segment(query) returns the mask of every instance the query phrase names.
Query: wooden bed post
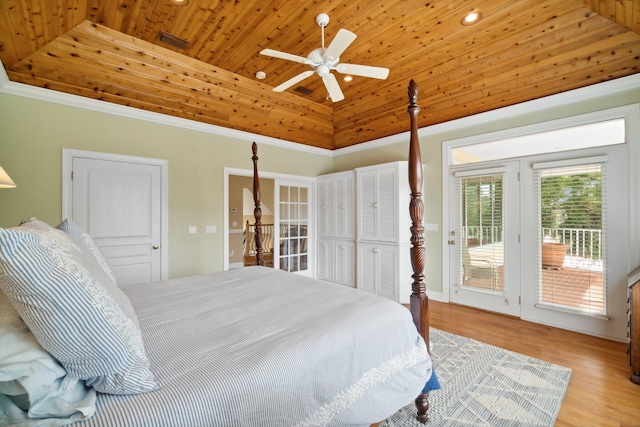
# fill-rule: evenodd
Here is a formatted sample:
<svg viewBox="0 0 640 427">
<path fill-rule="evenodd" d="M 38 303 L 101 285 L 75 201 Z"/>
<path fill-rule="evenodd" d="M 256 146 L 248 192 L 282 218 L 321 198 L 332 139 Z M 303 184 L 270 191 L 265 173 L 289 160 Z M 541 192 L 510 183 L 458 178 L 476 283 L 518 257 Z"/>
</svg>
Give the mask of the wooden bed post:
<svg viewBox="0 0 640 427">
<path fill-rule="evenodd" d="M 252 148 L 252 158 L 254 166 L 253 181 L 253 195 L 255 206 L 254 210 L 255 226 L 254 236 L 256 248 L 256 265 L 264 266 L 262 242 L 261 204 L 260 203 L 260 186 L 257 163 L 258 159 L 257 152 L 257 144 L 253 141 Z"/>
<path fill-rule="evenodd" d="M 429 349 L 429 332 L 428 299 L 424 282 L 424 268 L 425 258 L 423 216 L 424 212 L 424 205 L 422 200 L 423 174 L 423 169 L 417 131 L 417 115 L 420 109 L 417 103 L 418 88 L 414 80 L 410 80 L 408 89 L 409 105 L 407 110 L 410 117 L 410 140 L 408 170 L 411 198 L 409 209 L 412 222 L 411 231 L 411 243 L 410 254 L 413 271 L 412 293 L 410 297 L 410 308 L 414 323 Z M 417 417 L 418 421 L 426 424 L 429 405 L 428 400 L 428 393 L 423 393 L 414 401 L 418 412 Z"/>
</svg>

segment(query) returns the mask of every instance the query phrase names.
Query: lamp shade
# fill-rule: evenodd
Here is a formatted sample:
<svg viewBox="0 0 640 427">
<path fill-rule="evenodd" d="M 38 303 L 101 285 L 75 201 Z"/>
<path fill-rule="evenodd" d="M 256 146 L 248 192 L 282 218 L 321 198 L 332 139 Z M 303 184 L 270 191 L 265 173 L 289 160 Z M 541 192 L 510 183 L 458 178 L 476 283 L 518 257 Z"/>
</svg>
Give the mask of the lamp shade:
<svg viewBox="0 0 640 427">
<path fill-rule="evenodd" d="M 14 188 L 17 186 L 16 185 L 9 176 L 4 169 L 0 166 L 0 188 Z"/>
</svg>

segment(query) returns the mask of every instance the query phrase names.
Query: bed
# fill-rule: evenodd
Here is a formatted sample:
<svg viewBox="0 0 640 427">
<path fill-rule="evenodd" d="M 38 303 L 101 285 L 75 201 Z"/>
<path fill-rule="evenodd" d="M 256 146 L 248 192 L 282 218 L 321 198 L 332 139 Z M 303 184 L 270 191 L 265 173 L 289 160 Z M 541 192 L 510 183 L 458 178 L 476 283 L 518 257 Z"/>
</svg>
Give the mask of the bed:
<svg viewBox="0 0 640 427">
<path fill-rule="evenodd" d="M 417 137 L 417 88 L 413 81 L 409 84 L 411 217 L 413 282 L 410 310 L 390 300 L 349 288 L 265 267 L 261 245 L 261 221 L 257 147 L 253 144 L 256 251 L 256 266 L 206 275 L 119 288 L 109 267 L 90 237 L 68 219 L 55 228 L 35 219 L 17 227 L 0 231 L 0 425 L 144 426 L 367 426 L 382 421 L 415 398 L 418 419 L 426 423 L 429 390 L 436 387 L 428 350 L 428 306 L 423 277 L 424 258 L 421 196 L 422 168 Z"/>
</svg>

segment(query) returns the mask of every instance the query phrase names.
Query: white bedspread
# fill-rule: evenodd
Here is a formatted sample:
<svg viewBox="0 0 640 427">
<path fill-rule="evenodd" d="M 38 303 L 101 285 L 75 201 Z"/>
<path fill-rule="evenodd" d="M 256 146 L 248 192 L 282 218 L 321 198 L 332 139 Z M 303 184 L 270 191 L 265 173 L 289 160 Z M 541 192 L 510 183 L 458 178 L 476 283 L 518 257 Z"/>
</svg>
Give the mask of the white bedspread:
<svg viewBox="0 0 640 427">
<path fill-rule="evenodd" d="M 431 374 L 431 363 L 423 340 L 418 334 L 406 308 L 390 300 L 365 292 L 263 267 L 251 267 L 208 275 L 134 286 L 125 289 L 138 315 L 151 368 L 161 387 L 159 391 L 133 396 L 98 395 L 98 413 L 91 419 L 73 426 L 322 426 L 326 425 L 365 426 L 383 420 L 417 397 Z"/>
</svg>

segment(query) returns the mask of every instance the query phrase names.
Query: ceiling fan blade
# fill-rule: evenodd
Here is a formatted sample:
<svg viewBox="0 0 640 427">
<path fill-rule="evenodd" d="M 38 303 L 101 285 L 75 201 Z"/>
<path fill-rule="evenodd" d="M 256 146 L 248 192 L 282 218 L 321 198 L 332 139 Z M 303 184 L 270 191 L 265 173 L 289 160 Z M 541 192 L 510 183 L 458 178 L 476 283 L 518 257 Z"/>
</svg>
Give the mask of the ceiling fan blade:
<svg viewBox="0 0 640 427">
<path fill-rule="evenodd" d="M 340 29 L 326 50 L 324 56 L 325 60 L 329 62 L 336 60 L 356 38 L 356 34 L 353 33 L 345 29 Z"/>
<path fill-rule="evenodd" d="M 274 50 L 270 49 L 265 49 L 260 52 L 260 54 L 273 57 L 292 61 L 302 63 L 309 63 L 308 59 L 300 56 L 295 55 Z"/>
<path fill-rule="evenodd" d="M 285 90 L 303 80 L 309 77 L 315 73 L 315 71 L 314 70 L 310 70 L 302 73 L 292 78 L 281 84 L 273 89 L 274 92 L 281 92 Z"/>
<path fill-rule="evenodd" d="M 333 102 L 337 102 L 343 100 L 344 96 L 338 83 L 336 78 L 334 74 L 329 73 L 328 75 L 322 78 L 324 84 L 328 92 L 330 97 Z"/>
<path fill-rule="evenodd" d="M 349 74 L 359 76 L 381 79 L 386 79 L 389 73 L 389 69 L 387 68 L 369 66 L 353 64 L 341 64 L 336 67 L 336 71 L 343 74 Z"/>
</svg>

